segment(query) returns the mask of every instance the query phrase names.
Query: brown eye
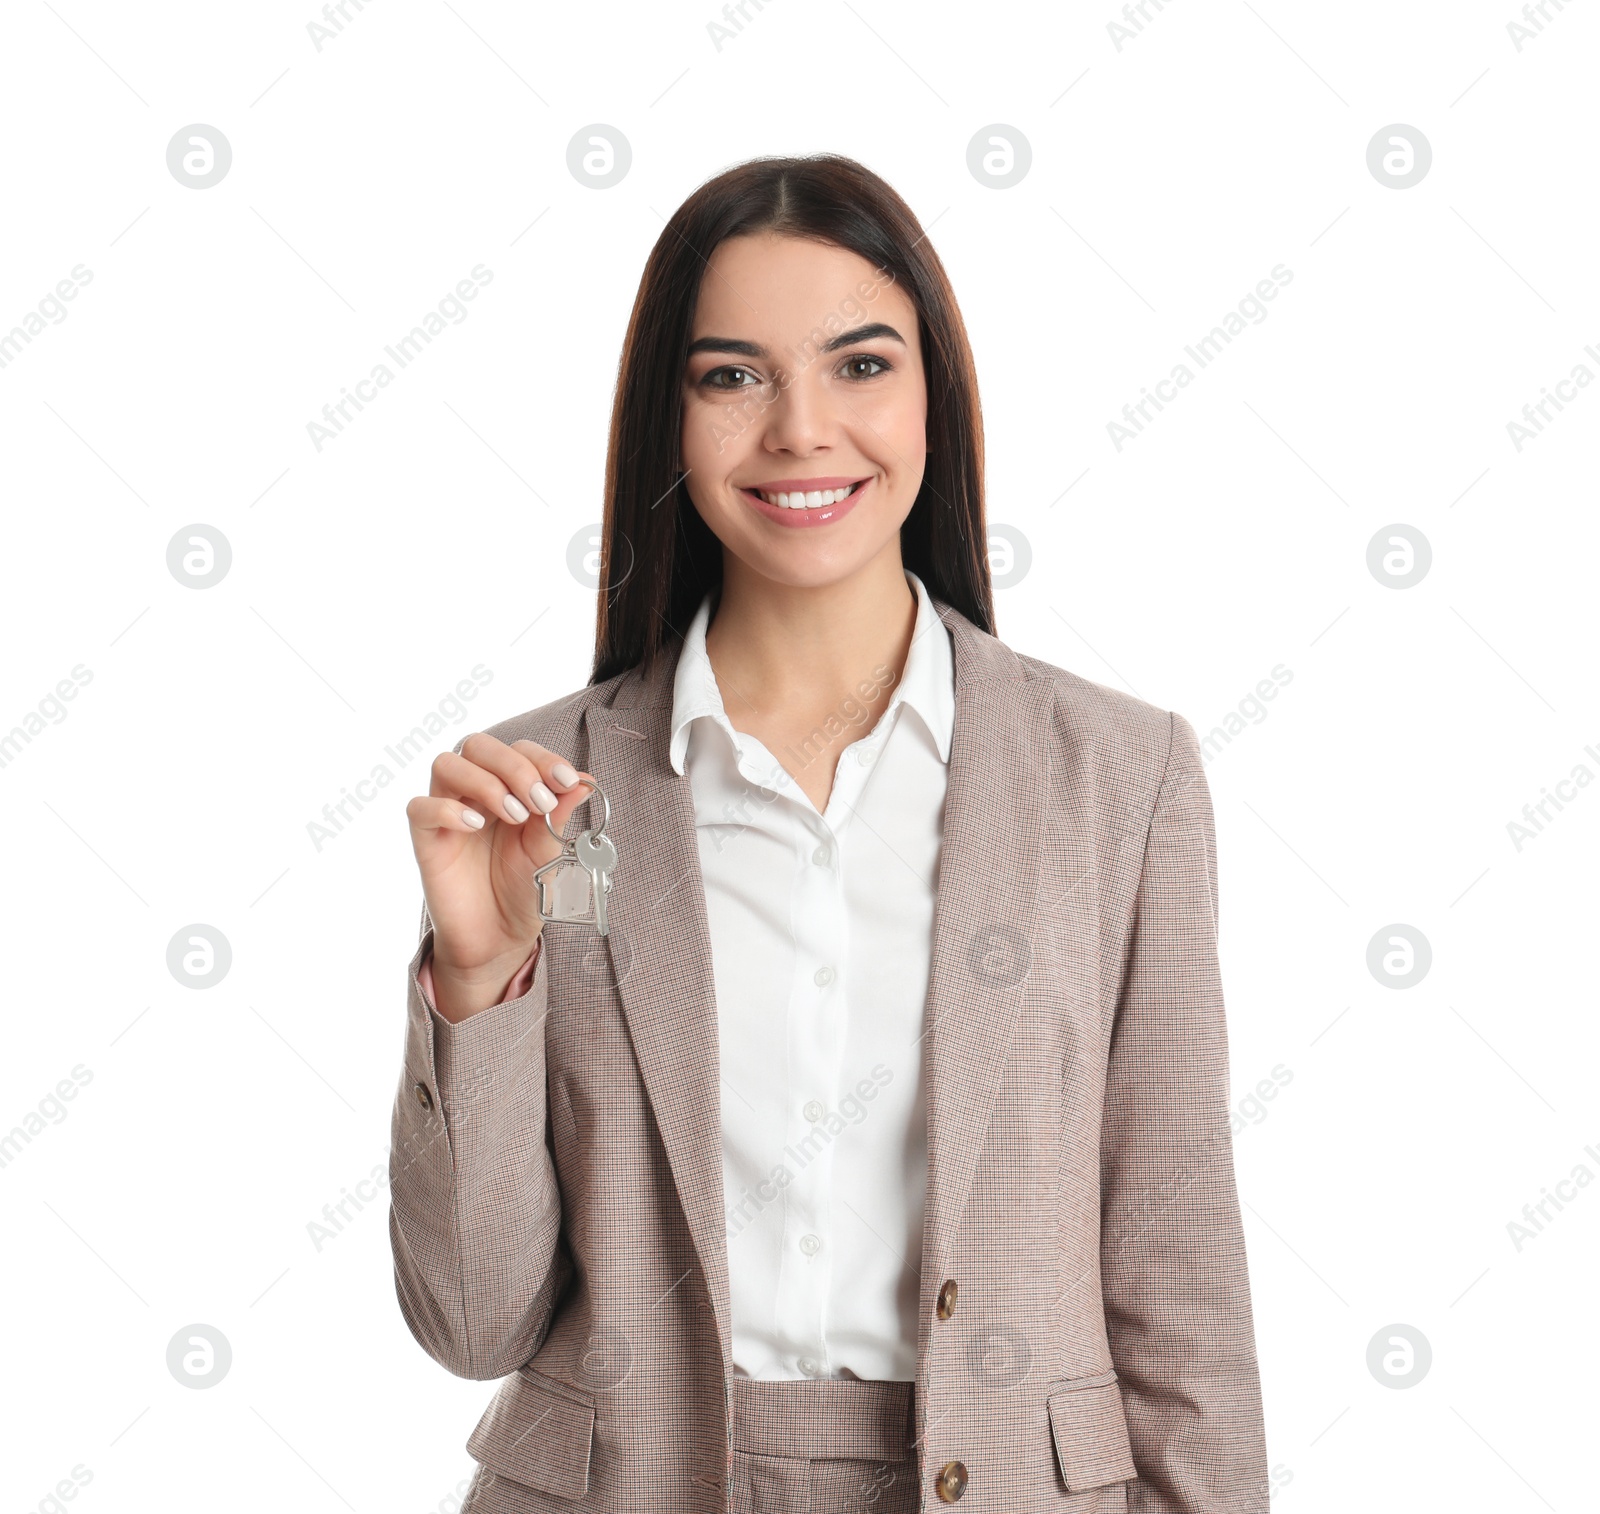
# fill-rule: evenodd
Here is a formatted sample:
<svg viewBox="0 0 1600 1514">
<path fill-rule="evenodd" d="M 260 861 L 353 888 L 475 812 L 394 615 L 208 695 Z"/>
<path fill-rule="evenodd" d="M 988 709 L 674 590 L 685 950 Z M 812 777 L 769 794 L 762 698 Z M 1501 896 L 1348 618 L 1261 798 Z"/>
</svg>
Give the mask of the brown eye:
<svg viewBox="0 0 1600 1514">
<path fill-rule="evenodd" d="M 846 359 L 842 369 L 845 377 L 857 381 L 876 377 L 878 372 L 891 371 L 891 366 L 886 360 L 870 354 L 858 354 Z M 863 372 L 859 370 L 866 365 L 876 365 L 876 371 Z"/>
<path fill-rule="evenodd" d="M 749 370 L 739 366 L 731 365 L 708 372 L 701 381 L 706 387 L 714 389 L 732 389 L 760 384 L 760 379 Z M 738 376 L 738 381 L 725 383 L 720 381 L 727 376 Z"/>
</svg>

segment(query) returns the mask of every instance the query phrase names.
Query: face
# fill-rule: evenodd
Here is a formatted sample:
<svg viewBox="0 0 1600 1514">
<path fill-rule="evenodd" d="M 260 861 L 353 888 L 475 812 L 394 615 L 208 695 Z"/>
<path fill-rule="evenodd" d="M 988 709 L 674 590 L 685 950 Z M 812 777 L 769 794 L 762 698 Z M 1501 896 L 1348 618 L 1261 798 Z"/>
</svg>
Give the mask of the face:
<svg viewBox="0 0 1600 1514">
<path fill-rule="evenodd" d="M 808 240 L 763 233 L 727 239 L 717 247 L 702 278 L 684 377 L 682 458 L 690 499 L 725 549 L 728 574 L 740 567 L 775 583 L 817 588 L 847 578 L 889 552 L 899 562 L 899 529 L 916 498 L 925 468 L 927 403 L 916 309 L 892 278 L 849 250 Z"/>
</svg>

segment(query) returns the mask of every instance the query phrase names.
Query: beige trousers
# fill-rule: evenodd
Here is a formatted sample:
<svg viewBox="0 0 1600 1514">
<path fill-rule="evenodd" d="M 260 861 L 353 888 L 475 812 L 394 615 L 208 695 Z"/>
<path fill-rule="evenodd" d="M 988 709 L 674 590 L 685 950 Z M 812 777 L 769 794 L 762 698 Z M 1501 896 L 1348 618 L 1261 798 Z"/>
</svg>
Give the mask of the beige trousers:
<svg viewBox="0 0 1600 1514">
<path fill-rule="evenodd" d="M 736 1376 L 732 1383 L 732 1514 L 912 1514 L 919 1507 L 913 1435 L 913 1382 L 842 1379 L 759 1380 Z"/>
</svg>

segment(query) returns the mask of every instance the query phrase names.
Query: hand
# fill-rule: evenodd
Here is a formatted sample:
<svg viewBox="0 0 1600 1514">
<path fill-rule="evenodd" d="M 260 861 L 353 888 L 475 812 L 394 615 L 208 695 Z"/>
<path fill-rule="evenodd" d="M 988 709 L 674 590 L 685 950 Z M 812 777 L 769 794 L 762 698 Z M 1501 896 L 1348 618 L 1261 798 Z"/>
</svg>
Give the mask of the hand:
<svg viewBox="0 0 1600 1514">
<path fill-rule="evenodd" d="M 563 850 L 543 820 L 546 809 L 557 831 L 592 791 L 577 781 L 581 775 L 562 756 L 525 739 L 509 745 L 483 732 L 467 736 L 460 753 L 442 752 L 432 764 L 430 793 L 411 799 L 406 810 L 433 930 L 433 972 L 442 1014 L 447 996 L 459 1003 L 464 989 L 476 1000 L 498 983 L 501 990 L 531 953 L 542 931 L 534 873 Z"/>
</svg>

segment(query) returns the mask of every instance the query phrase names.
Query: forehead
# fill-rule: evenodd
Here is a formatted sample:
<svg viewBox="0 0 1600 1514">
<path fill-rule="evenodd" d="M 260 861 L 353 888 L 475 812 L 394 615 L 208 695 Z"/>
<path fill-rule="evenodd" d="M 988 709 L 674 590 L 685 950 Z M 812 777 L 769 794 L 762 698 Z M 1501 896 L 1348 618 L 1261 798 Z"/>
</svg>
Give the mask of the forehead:
<svg viewBox="0 0 1600 1514">
<path fill-rule="evenodd" d="M 851 324 L 869 315 L 894 325 L 909 342 L 915 342 L 915 308 L 890 275 L 853 251 L 831 244 L 765 232 L 726 239 L 715 249 L 701 282 L 690 339 L 708 335 L 801 338 L 835 315 Z"/>
</svg>

